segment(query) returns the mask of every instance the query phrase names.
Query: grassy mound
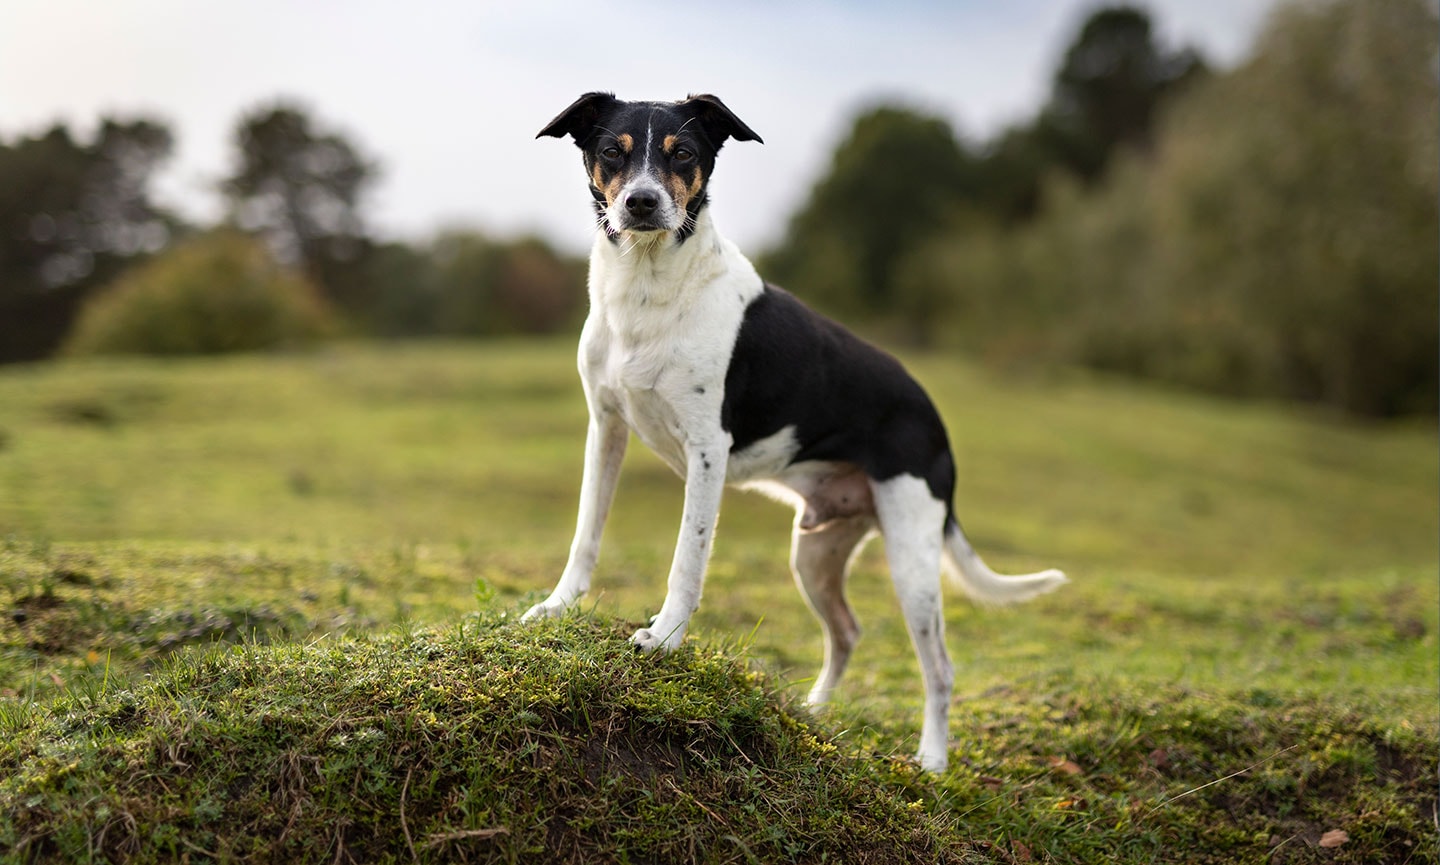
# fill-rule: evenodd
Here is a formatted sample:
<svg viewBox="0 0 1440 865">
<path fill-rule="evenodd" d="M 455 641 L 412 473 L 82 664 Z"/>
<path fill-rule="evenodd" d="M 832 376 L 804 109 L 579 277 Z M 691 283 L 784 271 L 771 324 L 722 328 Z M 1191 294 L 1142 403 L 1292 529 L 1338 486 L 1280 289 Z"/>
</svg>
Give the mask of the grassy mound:
<svg viewBox="0 0 1440 865">
<path fill-rule="evenodd" d="M 140 862 L 181 860 L 324 861 L 451 860 L 587 862 L 961 861 L 963 850 L 945 841 L 945 825 L 899 793 L 912 771 L 900 764 L 847 757 L 797 719 L 758 673 L 721 652 L 692 645 L 668 657 L 638 656 L 626 640 L 630 628 L 613 621 L 571 617 L 524 630 L 495 617 L 448 630 L 278 646 L 220 647 L 176 659 L 135 689 L 106 694 L 74 692 L 45 715 L 15 720 L 0 755 L 0 842 L 22 861 L 103 859 Z"/>
<path fill-rule="evenodd" d="M 108 688 L 105 679 L 79 680 L 47 707 L 0 709 L 0 861 L 187 861 L 908 862 L 1424 862 L 1433 849 L 1435 743 L 1422 731 L 1377 723 L 1335 702 L 1284 699 L 1260 690 L 1232 695 L 1140 687 L 1120 681 L 1033 680 L 957 704 L 955 767 L 943 776 L 924 776 L 906 761 L 880 757 L 894 747 L 893 732 L 859 721 L 839 740 L 813 728 L 762 675 L 727 651 L 693 641 L 669 657 L 638 656 L 626 639 L 633 626 L 602 616 L 574 616 L 525 628 L 493 612 L 446 629 L 319 639 L 308 644 L 216 646 L 175 656 L 132 689 Z"/>
</svg>

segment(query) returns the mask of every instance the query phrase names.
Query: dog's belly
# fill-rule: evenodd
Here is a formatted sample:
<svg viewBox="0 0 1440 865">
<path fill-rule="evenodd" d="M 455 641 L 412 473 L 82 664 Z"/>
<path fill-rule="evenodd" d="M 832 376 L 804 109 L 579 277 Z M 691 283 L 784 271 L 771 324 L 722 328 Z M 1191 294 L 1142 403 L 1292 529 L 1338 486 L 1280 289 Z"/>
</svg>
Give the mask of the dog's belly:
<svg viewBox="0 0 1440 865">
<path fill-rule="evenodd" d="M 733 485 L 743 485 L 750 482 L 777 478 L 789 467 L 799 447 L 793 427 L 785 427 L 778 432 L 754 442 L 743 449 L 732 453 L 727 464 L 726 483 Z"/>
<path fill-rule="evenodd" d="M 792 461 L 799 448 L 793 428 L 787 427 L 779 432 L 756 442 L 731 456 L 727 474 L 728 483 L 759 492 L 795 507 L 799 516 L 799 527 L 804 530 L 817 529 L 835 520 L 874 514 L 874 504 L 869 479 L 858 465 L 841 461 Z"/>
</svg>

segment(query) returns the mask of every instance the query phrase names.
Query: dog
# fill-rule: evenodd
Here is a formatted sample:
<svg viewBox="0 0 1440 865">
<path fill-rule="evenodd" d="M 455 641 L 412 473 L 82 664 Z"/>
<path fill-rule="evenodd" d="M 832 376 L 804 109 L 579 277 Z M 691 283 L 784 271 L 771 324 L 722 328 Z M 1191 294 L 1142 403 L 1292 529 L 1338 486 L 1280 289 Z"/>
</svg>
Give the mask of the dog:
<svg viewBox="0 0 1440 865">
<path fill-rule="evenodd" d="M 683 513 L 665 598 L 658 614 L 631 638 L 642 651 L 669 651 L 680 645 L 699 602 L 725 485 L 757 489 L 795 507 L 790 563 L 794 578 L 823 629 L 824 662 L 807 699 L 814 706 L 829 701 L 861 633 L 843 592 L 851 560 L 876 530 L 884 537 L 887 561 L 923 675 L 925 703 L 917 760 L 926 770 L 943 771 L 948 763 L 948 714 L 954 674 L 945 643 L 940 578 L 943 564 L 980 603 L 1007 604 L 1048 592 L 1067 581 L 1059 570 L 1004 577 L 987 568 L 967 541 L 951 507 L 956 470 L 944 425 L 929 397 L 898 361 L 763 280 L 734 244 L 717 232 L 707 206 L 709 181 L 723 143 L 763 140 L 714 95 L 696 95 L 675 103 L 621 101 L 609 92 L 583 94 L 535 136 L 572 139 L 581 151 L 599 227 L 589 261 L 589 313 L 580 337 L 578 363 L 589 413 L 577 525 L 567 564 L 550 596 L 528 610 L 523 619 L 559 615 L 589 589 L 630 430 L 685 481 Z"/>
</svg>

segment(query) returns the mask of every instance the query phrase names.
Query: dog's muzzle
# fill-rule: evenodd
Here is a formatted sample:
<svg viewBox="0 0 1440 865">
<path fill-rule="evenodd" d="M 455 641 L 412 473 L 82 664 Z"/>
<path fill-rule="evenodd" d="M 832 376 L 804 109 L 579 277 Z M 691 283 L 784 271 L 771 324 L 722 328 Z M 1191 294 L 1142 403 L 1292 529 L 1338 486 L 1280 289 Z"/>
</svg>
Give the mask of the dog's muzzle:
<svg viewBox="0 0 1440 865">
<path fill-rule="evenodd" d="M 627 186 L 607 210 L 607 222 L 617 231 L 645 232 L 674 230 L 679 227 L 675 212 L 677 209 L 662 189 L 649 183 L 636 183 Z"/>
</svg>

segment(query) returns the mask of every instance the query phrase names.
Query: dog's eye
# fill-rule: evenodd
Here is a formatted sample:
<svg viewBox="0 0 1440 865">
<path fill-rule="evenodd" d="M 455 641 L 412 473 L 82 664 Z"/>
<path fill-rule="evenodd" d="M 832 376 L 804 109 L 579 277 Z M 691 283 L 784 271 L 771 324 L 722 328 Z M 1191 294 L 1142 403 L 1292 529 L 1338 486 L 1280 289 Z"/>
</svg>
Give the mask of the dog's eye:
<svg viewBox="0 0 1440 865">
<path fill-rule="evenodd" d="M 694 159 L 694 152 L 684 148 L 680 148 L 674 151 L 673 158 L 679 162 L 688 162 Z"/>
<path fill-rule="evenodd" d="M 601 155 L 608 159 L 618 159 L 621 155 L 620 149 L 614 146 L 608 146 L 601 151 Z"/>
</svg>

